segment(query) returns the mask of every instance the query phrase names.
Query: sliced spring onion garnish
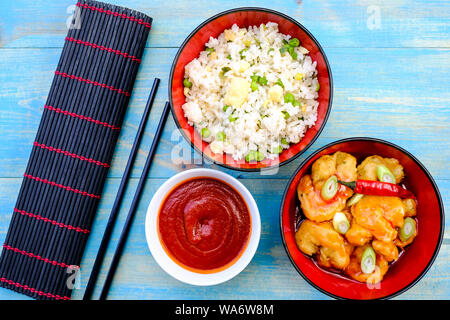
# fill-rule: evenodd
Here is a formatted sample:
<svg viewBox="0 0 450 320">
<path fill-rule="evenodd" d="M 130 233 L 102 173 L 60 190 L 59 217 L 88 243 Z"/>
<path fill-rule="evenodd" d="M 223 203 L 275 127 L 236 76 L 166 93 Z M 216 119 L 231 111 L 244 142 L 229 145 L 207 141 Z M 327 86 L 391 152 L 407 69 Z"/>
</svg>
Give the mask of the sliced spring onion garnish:
<svg viewBox="0 0 450 320">
<path fill-rule="evenodd" d="M 361 270 L 366 274 L 370 274 L 375 270 L 376 264 L 376 256 L 375 252 L 372 247 L 367 247 L 364 251 L 362 255 L 361 262 Z"/>
<path fill-rule="evenodd" d="M 275 147 L 273 148 L 272 153 L 274 154 L 278 154 L 282 153 L 283 149 L 281 145 L 277 147 Z"/>
<path fill-rule="evenodd" d="M 209 129 L 208 128 L 204 128 L 201 130 L 201 134 L 203 138 L 207 138 L 209 137 L 211 133 Z"/>
<path fill-rule="evenodd" d="M 382 182 L 394 183 L 394 185 L 396 180 L 395 178 L 391 171 L 385 166 L 383 165 L 378 165 L 377 169 L 377 173 L 378 179 Z"/>
<path fill-rule="evenodd" d="M 401 241 L 405 242 L 415 233 L 416 229 L 416 221 L 413 219 L 409 217 L 408 217 L 404 219 L 404 221 L 403 226 L 400 228 L 399 233 L 399 237 Z"/>
<path fill-rule="evenodd" d="M 349 229 L 350 228 L 350 224 L 345 214 L 341 212 L 337 212 L 334 217 L 333 220 L 333 226 L 336 231 L 342 234 L 345 234 Z"/>
<path fill-rule="evenodd" d="M 187 88 L 191 88 L 192 86 L 192 82 L 189 82 L 191 81 L 187 78 L 186 77 L 183 81 L 183 86 Z"/>
<path fill-rule="evenodd" d="M 253 150 L 250 150 L 246 156 L 245 155 L 245 160 L 248 162 L 255 161 L 257 157 L 257 151 Z"/>
<path fill-rule="evenodd" d="M 352 197 L 348 200 L 347 205 L 349 207 L 356 204 L 358 202 L 362 199 L 364 195 L 362 194 L 355 193 Z"/>
<path fill-rule="evenodd" d="M 225 133 L 222 131 L 221 131 L 217 133 L 216 136 L 216 140 L 219 141 L 224 141 L 226 137 Z"/>
<path fill-rule="evenodd" d="M 321 195 L 324 200 L 329 200 L 333 198 L 336 194 L 338 190 L 338 186 L 337 177 L 333 175 L 329 178 L 327 180 L 324 184 L 321 190 Z"/>
</svg>

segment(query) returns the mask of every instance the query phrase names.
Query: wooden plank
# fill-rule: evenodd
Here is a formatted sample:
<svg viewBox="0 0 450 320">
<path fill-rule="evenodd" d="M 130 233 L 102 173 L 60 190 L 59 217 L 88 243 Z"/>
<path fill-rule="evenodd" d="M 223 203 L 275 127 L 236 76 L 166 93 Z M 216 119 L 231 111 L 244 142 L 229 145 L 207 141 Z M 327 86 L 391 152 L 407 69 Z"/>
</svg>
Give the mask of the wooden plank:
<svg viewBox="0 0 450 320">
<path fill-rule="evenodd" d="M 448 22 L 450 9 L 450 3 L 444 0 L 418 1 L 394 1 L 382 0 L 378 1 L 338 0 L 307 1 L 235 0 L 228 1 L 212 0 L 186 1 L 174 1 L 170 3 L 163 1 L 129 0 L 110 0 L 109 2 L 138 10 L 148 14 L 154 18 L 153 29 L 148 43 L 149 47 L 178 47 L 195 27 L 211 16 L 231 8 L 249 6 L 270 8 L 282 12 L 295 18 L 308 28 L 319 40 L 324 47 L 432 47 L 437 48 L 450 47 Z M 61 0 L 53 2 L 49 5 L 47 1 L 37 0 L 32 2 L 25 0 L 12 1 L 1 1 L 0 9 L 3 14 L 0 23 L 1 37 L 0 46 L 17 47 L 62 47 L 67 29 L 66 22 L 77 0 Z"/>
<path fill-rule="evenodd" d="M 332 67 L 335 87 L 332 112 L 324 131 L 310 150 L 291 164 L 281 167 L 276 177 L 287 178 L 306 156 L 324 144 L 343 138 L 355 136 L 369 136 L 389 140 L 407 149 L 420 159 L 436 179 L 450 179 L 447 162 L 450 157 L 449 138 L 450 131 L 448 105 L 450 98 L 448 87 L 450 77 L 447 71 L 450 66 L 450 49 L 348 49 L 331 48 L 327 50 Z M 1 101 L 0 130 L 6 143 L 0 144 L 0 177 L 19 177 L 23 175 L 59 55 L 61 49 L 1 49 L 3 58 L 0 62 L 0 69 L 5 71 L 0 75 L 0 95 Z M 147 49 L 136 84 L 112 165 L 110 177 L 120 177 L 124 169 L 153 79 L 158 76 L 162 81 L 142 146 L 133 177 L 138 177 L 145 161 L 143 156 L 151 143 L 160 114 L 167 97 L 168 72 L 177 49 Z M 181 148 L 183 157 L 190 159 L 191 148 L 179 134 L 173 121 L 169 118 L 161 143 L 161 149 L 151 173 L 153 177 L 168 177 L 184 167 L 173 163 L 172 158 L 177 154 L 173 147 Z M 256 175 L 224 170 L 238 177 L 256 177 Z"/>
<path fill-rule="evenodd" d="M 279 208 L 282 194 L 287 181 L 283 179 L 245 179 L 241 180 L 254 196 L 260 210 L 262 225 L 261 239 L 256 255 L 248 267 L 237 277 L 223 284 L 211 287 L 199 287 L 186 285 L 170 277 L 156 264 L 149 251 L 145 237 L 144 224 L 147 207 L 154 193 L 166 179 L 148 179 L 144 193 L 119 267 L 112 288 L 109 298 L 114 299 L 203 299 L 207 297 L 211 299 L 325 299 L 329 298 L 312 287 L 298 274 L 289 261 L 281 241 L 279 226 Z M 450 235 L 449 222 L 447 221 L 445 240 L 437 259 L 428 273 L 413 289 L 399 297 L 405 299 L 436 299 L 449 297 L 450 291 L 450 279 L 448 274 Z M 93 227 L 81 267 L 80 285 L 74 293 L 74 299 L 80 299 L 83 294 L 119 183 L 119 179 L 108 179 L 103 197 Z M 6 209 L 0 217 L 0 242 L 5 238 L 10 215 L 21 180 L 17 179 L 0 179 L 0 207 Z M 94 297 L 98 295 L 123 225 L 138 179 L 132 179 L 106 256 Z M 450 181 L 437 181 L 441 186 L 446 206 L 450 205 Z M 7 290 L 0 290 L 0 299 L 19 299 L 25 297 Z"/>
</svg>

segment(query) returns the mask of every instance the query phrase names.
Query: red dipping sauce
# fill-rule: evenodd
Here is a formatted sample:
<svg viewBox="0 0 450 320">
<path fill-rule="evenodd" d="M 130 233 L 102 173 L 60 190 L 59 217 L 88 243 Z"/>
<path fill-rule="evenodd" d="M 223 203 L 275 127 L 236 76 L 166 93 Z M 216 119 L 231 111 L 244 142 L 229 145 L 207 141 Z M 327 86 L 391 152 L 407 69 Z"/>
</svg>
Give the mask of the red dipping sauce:
<svg viewBox="0 0 450 320">
<path fill-rule="evenodd" d="M 235 189 L 223 182 L 213 178 L 205 177 L 197 177 L 183 182 L 170 191 L 162 203 L 158 218 L 158 228 L 160 240 L 167 254 L 178 264 L 188 270 L 200 273 L 211 273 L 220 271 L 229 267 L 239 258 L 247 246 L 251 231 L 251 217 L 246 203 L 242 197 Z"/>
</svg>

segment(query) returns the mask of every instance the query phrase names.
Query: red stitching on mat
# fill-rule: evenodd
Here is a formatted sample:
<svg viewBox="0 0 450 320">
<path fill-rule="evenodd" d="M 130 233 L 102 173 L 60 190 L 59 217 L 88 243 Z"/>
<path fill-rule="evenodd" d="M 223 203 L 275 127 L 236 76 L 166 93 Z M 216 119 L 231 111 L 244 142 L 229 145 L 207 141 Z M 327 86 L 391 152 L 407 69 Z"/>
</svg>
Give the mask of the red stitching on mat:
<svg viewBox="0 0 450 320">
<path fill-rule="evenodd" d="M 151 24 L 142 20 L 143 19 L 138 19 L 132 16 L 129 16 L 125 14 L 122 14 L 118 12 L 114 12 L 110 10 L 106 10 L 102 8 L 99 8 L 85 4 L 77 3 L 76 6 L 96 11 L 110 15 L 112 15 L 120 17 L 124 19 L 129 19 L 130 21 L 137 22 L 137 23 L 145 25 L 146 27 L 151 29 Z"/>
<path fill-rule="evenodd" d="M 114 50 L 114 49 L 99 45 L 85 41 L 84 41 L 70 37 L 66 37 L 66 41 L 69 41 L 74 42 L 78 44 L 82 44 L 86 46 L 89 46 L 96 49 L 103 50 L 119 55 L 123 56 L 124 58 L 128 58 L 139 63 L 143 62 L 142 61 L 141 59 L 136 58 L 136 57 L 120 51 L 118 50 Z"/>
<path fill-rule="evenodd" d="M 91 231 L 87 229 L 82 229 L 82 228 L 64 224 L 35 214 L 24 211 L 26 210 L 22 210 L 15 208 L 14 207 L 14 212 L 19 213 L 23 215 L 26 215 L 35 219 L 50 223 L 57 226 L 62 228 L 66 228 L 69 230 L 73 230 L 77 232 L 88 234 Z"/>
<path fill-rule="evenodd" d="M 47 150 L 56 152 L 57 153 L 63 154 L 66 156 L 70 156 L 70 157 L 79 159 L 84 161 L 88 161 L 89 163 L 93 163 L 97 165 L 102 166 L 109 169 L 110 165 L 106 163 L 105 163 L 89 158 L 84 157 L 64 150 L 55 148 L 50 146 L 46 146 L 45 144 L 41 144 L 35 141 L 32 145 L 39 147 L 43 149 L 47 149 Z"/>
<path fill-rule="evenodd" d="M 101 125 L 109 128 L 113 130 L 121 130 L 121 128 L 107 123 L 106 122 L 102 122 L 98 120 L 93 119 L 89 117 L 87 117 L 71 112 L 50 106 L 45 105 L 44 108 L 53 111 L 74 117 L 91 122 L 93 122 L 99 125 Z"/>
<path fill-rule="evenodd" d="M 99 83 L 99 82 L 88 79 L 87 79 L 73 75 L 69 75 L 69 74 L 57 71 L 55 71 L 55 75 L 59 75 L 63 77 L 73 79 L 81 82 L 85 82 L 89 84 L 91 84 L 95 86 L 100 86 L 103 88 L 110 89 L 108 90 L 114 91 L 120 94 L 124 94 L 126 96 L 130 96 L 132 95 L 128 92 L 121 89 L 118 89 L 112 86 L 109 86 L 105 84 Z"/>
<path fill-rule="evenodd" d="M 64 268 L 77 269 L 79 269 L 79 266 L 73 265 L 68 265 L 65 263 L 54 261 L 47 258 L 44 258 L 38 255 L 18 249 L 4 243 L 3 246 L 5 249 L 13 251 L 20 254 L 28 256 L 35 259 L 43 261 L 50 264 L 60 266 Z"/>
<path fill-rule="evenodd" d="M 0 278 L 1 283 L 2 282 L 5 282 L 11 285 L 13 285 L 17 287 L 25 289 L 42 296 L 42 295 L 59 300 L 70 300 L 70 297 L 65 296 L 63 297 L 60 296 L 55 294 L 47 293 L 44 292 L 30 287 L 27 285 L 23 285 L 21 284 L 5 278 Z"/>
<path fill-rule="evenodd" d="M 85 191 L 81 191 L 77 189 L 72 188 L 68 186 L 65 186 L 49 180 L 40 178 L 41 177 L 36 177 L 25 173 L 24 176 L 25 177 L 31 179 L 54 186 L 65 189 L 69 191 L 70 191 L 81 194 L 84 196 L 88 196 L 93 198 L 100 199 L 100 195 L 96 195 L 88 193 Z"/>
</svg>

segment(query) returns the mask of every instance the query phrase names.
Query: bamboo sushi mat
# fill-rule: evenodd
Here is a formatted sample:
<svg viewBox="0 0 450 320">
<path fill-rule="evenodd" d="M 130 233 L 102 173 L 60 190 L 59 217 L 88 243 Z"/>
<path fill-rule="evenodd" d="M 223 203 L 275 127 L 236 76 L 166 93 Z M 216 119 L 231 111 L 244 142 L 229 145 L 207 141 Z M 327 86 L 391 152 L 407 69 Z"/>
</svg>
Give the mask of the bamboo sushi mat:
<svg viewBox="0 0 450 320">
<path fill-rule="evenodd" d="M 75 277 L 78 270 L 109 167 L 151 26 L 152 19 L 144 14 L 129 9 L 89 0 L 77 2 L 72 26 L 68 33 L 54 77 L 15 207 L 0 259 L 0 285 L 37 299 L 66 300 L 70 299 Z"/>
</svg>

